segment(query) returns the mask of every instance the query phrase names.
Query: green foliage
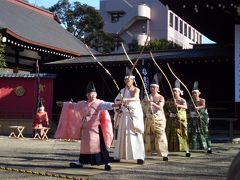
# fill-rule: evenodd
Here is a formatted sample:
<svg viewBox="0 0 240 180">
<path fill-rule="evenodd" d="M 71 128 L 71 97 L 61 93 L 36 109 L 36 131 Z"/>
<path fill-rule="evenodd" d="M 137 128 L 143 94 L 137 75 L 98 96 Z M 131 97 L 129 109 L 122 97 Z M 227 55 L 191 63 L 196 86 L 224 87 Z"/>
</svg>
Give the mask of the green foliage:
<svg viewBox="0 0 240 180">
<path fill-rule="evenodd" d="M 113 36 L 109 35 L 102 30 L 99 30 L 94 32 L 87 37 L 85 39 L 86 42 L 90 42 L 92 48 L 96 50 L 97 51 L 107 53 L 111 53 L 114 49 L 115 47 L 113 42 L 114 42 Z"/>
<path fill-rule="evenodd" d="M 6 66 L 4 54 L 5 52 L 5 45 L 3 44 L 2 43 L 1 39 L 2 41 L 2 36 L 0 33 L 0 68 L 5 68 Z"/>
<path fill-rule="evenodd" d="M 177 49 L 181 49 L 182 47 L 176 44 L 171 41 L 165 40 L 166 39 L 163 39 L 159 40 L 154 40 L 150 41 L 146 47 L 145 46 L 145 50 L 149 50 L 153 51 L 158 50 Z M 142 48 L 143 47 L 138 45 L 136 40 L 133 40 L 131 44 L 130 42 L 128 45 L 129 51 L 140 51 Z"/>
<path fill-rule="evenodd" d="M 78 2 L 69 3 L 69 0 L 59 0 L 56 4 L 49 8 L 50 11 L 56 13 L 56 14 L 64 27 L 76 37 L 82 41 L 83 42 L 87 44 L 92 48 L 100 52 L 110 53 L 113 49 L 114 43 L 110 34 L 105 33 L 103 30 L 104 21 L 98 11 L 94 8 L 85 4 L 80 4 L 82 3 Z"/>
<path fill-rule="evenodd" d="M 132 42 L 128 44 L 129 52 L 134 51 L 140 51 L 141 47 L 140 45 L 139 47 L 137 40 L 133 39 L 135 40 L 132 40 Z"/>
</svg>

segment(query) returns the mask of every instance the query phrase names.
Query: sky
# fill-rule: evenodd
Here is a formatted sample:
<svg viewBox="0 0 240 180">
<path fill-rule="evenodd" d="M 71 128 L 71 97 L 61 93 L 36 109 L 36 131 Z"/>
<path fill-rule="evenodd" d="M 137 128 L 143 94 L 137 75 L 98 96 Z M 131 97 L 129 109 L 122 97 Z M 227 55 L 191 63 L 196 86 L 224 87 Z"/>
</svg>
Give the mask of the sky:
<svg viewBox="0 0 240 180">
<path fill-rule="evenodd" d="M 34 5 L 37 6 L 41 6 L 39 7 L 43 6 L 47 8 L 48 8 L 57 3 L 60 0 L 28 0 L 29 3 Z M 93 7 L 97 9 L 99 9 L 99 6 L 100 0 L 69 0 L 70 3 L 78 1 L 83 4 L 86 4 Z"/>
<path fill-rule="evenodd" d="M 58 0 L 28 0 L 29 3 L 33 5 L 41 7 L 42 6 L 46 7 L 44 8 L 48 8 L 50 7 L 58 2 Z M 69 0 L 70 3 L 77 1 L 81 2 L 82 4 L 86 4 L 93 7 L 97 9 L 99 9 L 99 6 L 100 0 Z M 204 36 L 203 36 L 203 43 L 209 44 L 210 43 L 215 43 L 206 37 Z"/>
</svg>

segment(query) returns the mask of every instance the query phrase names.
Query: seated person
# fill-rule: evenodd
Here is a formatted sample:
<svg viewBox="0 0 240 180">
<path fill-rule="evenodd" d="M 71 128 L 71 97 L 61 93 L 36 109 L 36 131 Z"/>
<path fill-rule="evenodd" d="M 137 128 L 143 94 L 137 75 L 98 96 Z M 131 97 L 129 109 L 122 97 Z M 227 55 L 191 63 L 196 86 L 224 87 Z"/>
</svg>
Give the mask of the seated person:
<svg viewBox="0 0 240 180">
<path fill-rule="evenodd" d="M 42 105 L 38 108 L 38 112 L 35 115 L 33 125 L 33 129 L 36 128 L 48 127 L 49 126 L 48 115 L 43 105 Z M 34 137 L 37 132 L 37 131 L 41 131 L 39 132 L 38 132 L 41 138 L 43 135 L 43 129 L 37 130 L 39 129 L 35 129 L 33 133 L 34 133 L 33 135 Z"/>
</svg>

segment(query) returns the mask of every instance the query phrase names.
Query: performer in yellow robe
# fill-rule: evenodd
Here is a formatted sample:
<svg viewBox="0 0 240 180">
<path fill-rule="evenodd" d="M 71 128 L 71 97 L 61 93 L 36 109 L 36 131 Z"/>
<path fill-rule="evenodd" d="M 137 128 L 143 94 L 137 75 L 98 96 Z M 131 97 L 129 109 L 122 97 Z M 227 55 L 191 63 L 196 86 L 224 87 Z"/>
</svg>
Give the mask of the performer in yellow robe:
<svg viewBox="0 0 240 180">
<path fill-rule="evenodd" d="M 187 114 L 186 112 L 187 108 L 187 103 L 185 99 L 180 96 L 182 94 L 182 90 L 180 88 L 180 84 L 177 80 L 175 83 L 175 88 L 173 88 L 173 90 L 174 98 L 172 98 L 166 101 L 164 108 L 165 108 L 165 113 L 167 120 L 166 132 L 167 136 L 168 144 L 169 151 L 185 151 L 186 153 L 186 157 L 190 157 L 188 142 L 188 136 L 187 129 L 188 131 Z"/>
<path fill-rule="evenodd" d="M 145 104 L 146 108 L 143 108 L 146 110 L 145 115 L 145 132 L 144 137 L 145 147 L 145 151 L 147 155 L 152 155 L 150 154 L 156 151 L 157 151 L 158 155 L 163 157 L 163 161 L 168 161 L 168 144 L 165 130 L 166 126 L 166 120 L 163 107 L 165 103 L 165 100 L 163 96 L 159 94 L 159 86 L 157 82 L 155 84 L 155 82 L 151 84 L 150 85 L 150 89 L 151 93 L 149 96 L 150 102 L 148 102 L 145 98 L 143 103 Z"/>
</svg>

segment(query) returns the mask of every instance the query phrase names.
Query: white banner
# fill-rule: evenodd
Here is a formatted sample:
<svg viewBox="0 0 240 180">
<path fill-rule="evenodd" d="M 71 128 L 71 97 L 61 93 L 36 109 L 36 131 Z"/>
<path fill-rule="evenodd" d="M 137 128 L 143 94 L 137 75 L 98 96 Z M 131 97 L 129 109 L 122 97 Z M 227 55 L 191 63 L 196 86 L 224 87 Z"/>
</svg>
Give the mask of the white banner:
<svg viewBox="0 0 240 180">
<path fill-rule="evenodd" d="M 240 102 L 240 24 L 236 24 L 235 27 L 235 102 Z"/>
</svg>

